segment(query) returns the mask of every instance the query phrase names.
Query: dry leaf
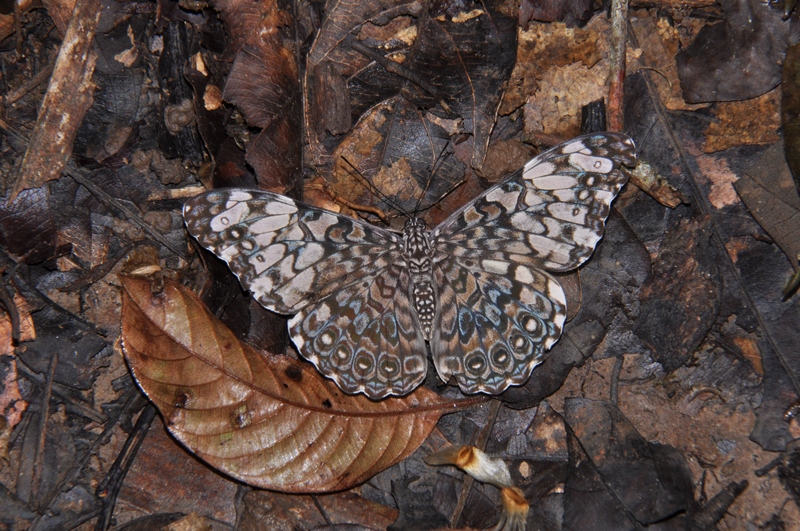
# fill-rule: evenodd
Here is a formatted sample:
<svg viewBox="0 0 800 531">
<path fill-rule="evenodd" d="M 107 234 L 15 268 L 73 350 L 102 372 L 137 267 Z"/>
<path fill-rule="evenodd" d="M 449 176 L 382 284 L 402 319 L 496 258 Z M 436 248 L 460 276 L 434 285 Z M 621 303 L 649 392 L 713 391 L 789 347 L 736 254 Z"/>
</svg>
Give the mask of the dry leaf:
<svg viewBox="0 0 800 531">
<path fill-rule="evenodd" d="M 781 125 L 780 108 L 780 88 L 776 88 L 766 94 L 750 100 L 717 103 L 714 109 L 715 120 L 711 122 L 705 132 L 706 140 L 703 148 L 704 152 L 709 153 L 720 151 L 745 144 L 767 144 L 775 142 L 780 138 L 778 133 Z"/>
<path fill-rule="evenodd" d="M 0 470 L 9 459 L 8 453 L 10 437 L 13 430 L 21 420 L 29 404 L 22 397 L 19 389 L 17 367 L 12 319 L 6 312 L 0 315 L 0 361 L 0 410 L 2 414 L 0 418 Z M 19 341 L 32 341 L 36 339 L 36 335 L 33 320 L 30 315 L 30 305 L 19 295 L 15 295 L 13 303 L 18 313 L 19 324 Z"/>
<path fill-rule="evenodd" d="M 784 156 L 782 143 L 776 143 L 754 161 L 733 185 L 738 194 L 756 220 L 782 250 L 794 268 L 798 269 L 798 255 L 800 251 L 800 242 L 797 236 L 800 231 L 800 197 L 794 185 L 791 172 Z"/>
<path fill-rule="evenodd" d="M 550 68 L 559 68 L 579 61 L 588 68 L 595 66 L 607 52 L 607 43 L 599 36 L 609 31 L 607 19 L 597 17 L 585 28 L 567 28 L 565 24 L 553 24 L 531 23 L 529 29 L 520 32 L 517 59 L 500 110 L 500 115 L 506 115 L 525 104 L 526 100 L 539 89 L 539 82 Z"/>
<path fill-rule="evenodd" d="M 681 31 L 675 23 L 666 16 L 656 16 L 653 12 L 642 10 L 637 12 L 637 16 L 631 18 L 630 23 L 642 53 L 639 60 L 627 67 L 630 74 L 644 67 L 658 74 L 650 76 L 667 110 L 694 110 L 708 106 L 708 104 L 689 104 L 683 100 L 675 57 L 680 48 Z"/>
<path fill-rule="evenodd" d="M 373 107 L 362 117 L 333 153 L 334 167 L 328 182 L 331 191 L 350 202 L 366 204 L 376 195 L 390 198 L 392 204 L 404 211 L 411 211 L 430 206 L 458 184 L 464 175 L 465 167 L 454 155 L 447 139 L 447 132 L 426 113 L 421 113 L 408 101 L 402 98 L 393 98 Z M 435 168 L 435 178 L 431 179 L 431 168 Z"/>
<path fill-rule="evenodd" d="M 237 54 L 224 88 L 223 95 L 225 100 L 237 106 L 245 116 L 248 126 L 263 128 L 247 149 L 246 160 L 255 170 L 260 188 L 283 191 L 294 186 L 300 173 L 300 110 L 301 99 L 295 50 L 292 44 L 295 39 L 292 16 L 275 1 L 255 2 L 244 2 L 237 0 L 224 0 L 218 6 L 232 34 L 236 36 Z"/>
<path fill-rule="evenodd" d="M 540 133 L 568 138 L 580 133 L 581 106 L 605 97 L 607 91 L 608 69 L 607 59 L 608 49 L 607 39 L 602 36 L 609 31 L 609 21 L 602 17 L 596 17 L 584 28 L 568 28 L 562 23 L 547 24 L 531 23 L 529 30 L 520 33 L 520 54 L 509 84 L 510 88 L 501 107 L 501 114 L 509 112 L 525 102 L 525 138 L 531 138 Z"/>
<path fill-rule="evenodd" d="M 160 410 L 172 434 L 204 461 L 237 479 L 256 486 L 287 492 L 321 492 L 347 489 L 407 457 L 424 441 L 442 414 L 475 404 L 483 398 L 459 401 L 447 400 L 423 388 L 408 396 L 375 402 L 361 396 L 344 396 L 333 383 L 322 378 L 311 365 L 283 356 L 262 354 L 242 343 L 206 309 L 196 295 L 176 283 L 167 282 L 162 292 L 153 296 L 149 281 L 124 278 L 122 339 L 126 358 L 139 385 Z"/>
</svg>

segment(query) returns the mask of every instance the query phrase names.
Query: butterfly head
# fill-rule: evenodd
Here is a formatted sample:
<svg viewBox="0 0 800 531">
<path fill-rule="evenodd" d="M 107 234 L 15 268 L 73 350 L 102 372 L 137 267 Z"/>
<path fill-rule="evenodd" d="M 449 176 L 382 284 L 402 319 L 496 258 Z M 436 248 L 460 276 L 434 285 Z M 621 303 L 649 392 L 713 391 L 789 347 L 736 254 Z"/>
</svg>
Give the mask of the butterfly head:
<svg viewBox="0 0 800 531">
<path fill-rule="evenodd" d="M 427 232 L 427 225 L 421 218 L 415 217 L 409 217 L 404 226 L 404 233 L 419 232 Z"/>
</svg>

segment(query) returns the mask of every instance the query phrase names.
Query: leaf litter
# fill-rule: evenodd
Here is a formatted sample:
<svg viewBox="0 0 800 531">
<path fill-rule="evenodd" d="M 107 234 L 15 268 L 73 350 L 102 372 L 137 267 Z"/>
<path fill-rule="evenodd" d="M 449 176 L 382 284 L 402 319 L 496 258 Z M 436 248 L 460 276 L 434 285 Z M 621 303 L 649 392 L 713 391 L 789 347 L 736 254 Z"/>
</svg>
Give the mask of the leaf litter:
<svg viewBox="0 0 800 531">
<path fill-rule="evenodd" d="M 4 363 L 5 426 L 0 441 L 8 456 L 2 467 L 3 525 L 11 529 L 77 528 L 126 524 L 164 528 L 172 523 L 210 529 L 307 528 L 352 524 L 370 528 L 490 528 L 501 518 L 499 489 L 473 482 L 453 467 L 427 467 L 422 458 L 451 446 L 475 448 L 504 463 L 529 507 L 527 529 L 644 528 L 654 523 L 724 529 L 781 527 L 800 520 L 796 483 L 797 418 L 783 415 L 798 399 L 797 297 L 781 301 L 783 285 L 797 267 L 791 179 L 781 160 L 776 106 L 792 96 L 776 86 L 782 54 L 796 20 L 757 2 L 698 3 L 693 9 L 632 7 L 624 122 L 644 158 L 684 201 L 669 209 L 628 185 L 596 253 L 572 283 L 578 287 L 565 335 L 526 385 L 466 410 L 441 417 L 444 406 L 464 398 L 432 381 L 412 399 L 438 405 L 425 418 L 408 452 L 377 444 L 359 472 L 307 480 L 316 471 L 290 459 L 296 440 L 269 458 L 296 465 L 298 475 L 260 483 L 284 491 L 354 488 L 336 494 L 290 495 L 252 489 L 200 464 L 167 436 L 157 416 L 126 469 L 114 464 L 144 403 L 115 343 L 120 333 L 150 355 L 187 352 L 181 383 L 199 375 L 227 383 L 211 396 L 155 392 L 168 384 L 144 384 L 146 371 L 131 357 L 131 367 L 179 440 L 230 475 L 243 478 L 241 465 L 219 464 L 220 448 L 243 448 L 233 435 L 252 424 L 257 408 L 222 405 L 198 416 L 218 445 L 202 445 L 183 431 L 192 399 L 212 402 L 226 397 L 293 394 L 318 376 L 296 360 L 256 355 L 241 339 L 275 354 L 286 349 L 285 324 L 253 303 L 215 259 L 189 250 L 179 213 L 182 197 L 202 184 L 239 183 L 298 194 L 312 175 L 333 187 L 307 188 L 306 198 L 377 221 L 373 214 L 337 202 L 381 208 L 392 202 L 417 207 L 424 189 L 435 220 L 481 191 L 494 147 L 525 140 L 539 145 L 580 131 L 580 105 L 605 95 L 608 22 L 603 13 L 590 17 L 578 3 L 561 12 L 525 5 L 536 18 L 565 18 L 560 23 L 529 22 L 517 31 L 517 12 L 500 2 L 453 7 L 388 1 L 324 9 L 315 3 L 289 9 L 282 3 L 149 4 L 107 3 L 96 28 L 101 51 L 95 67 L 93 107 L 51 105 L 47 111 L 87 118 L 69 121 L 64 144 L 32 143 L 53 53 L 60 45 L 72 10 L 21 8 L 19 24 L 2 26 L 13 45 L 2 49 L 9 100 L 3 122 L 3 189 L 12 191 L 27 149 L 44 150 L 35 162 L 62 160 L 71 141 L 80 184 L 53 164 L 50 184 L 30 180 L 16 202 L 4 202 L 0 219 L 0 267 L 9 297 L 1 299 L 8 316 L 31 314 L 35 333 L 10 340 Z M 239 352 L 234 372 L 210 370 L 197 349 L 166 339 L 180 329 Z M 166 292 L 194 311 L 151 320 L 142 317 Z M 740 71 L 745 60 L 759 73 L 729 84 L 730 75 L 706 76 L 710 64 Z M 251 374 L 266 376 L 270 365 L 290 372 L 255 391 Z M 171 278 L 193 287 L 228 329 L 207 312 Z M 381 433 L 351 424 L 345 435 L 360 443 Z M 330 405 L 347 409 L 359 401 L 328 389 Z M 326 406 L 322 400 L 305 429 L 318 427 Z M 150 275 L 150 280 L 120 280 L 122 271 Z M 95 491 L 113 475 L 117 489 Z M 387 127 L 366 125 L 378 115 Z M 391 428 L 388 442 L 404 435 Z"/>
</svg>

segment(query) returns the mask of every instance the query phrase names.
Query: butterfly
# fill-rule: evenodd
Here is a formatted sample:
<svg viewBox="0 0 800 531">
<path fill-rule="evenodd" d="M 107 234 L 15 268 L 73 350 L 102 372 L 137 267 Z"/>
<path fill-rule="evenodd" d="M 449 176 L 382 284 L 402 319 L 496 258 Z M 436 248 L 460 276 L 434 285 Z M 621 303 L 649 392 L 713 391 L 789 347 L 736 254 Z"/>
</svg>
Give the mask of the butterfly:
<svg viewBox="0 0 800 531">
<path fill-rule="evenodd" d="M 429 230 L 421 219 L 412 216 L 400 233 L 266 191 L 239 189 L 218 189 L 200 194 L 186 202 L 183 212 L 188 232 L 225 262 L 263 307 L 280 314 L 292 315 L 287 326 L 298 352 L 347 393 L 362 393 L 373 399 L 408 394 L 426 379 L 428 348 L 439 377 L 447 383 L 453 377 L 463 392 L 499 394 L 512 385 L 522 385 L 561 335 L 566 315 L 565 293 L 553 274 L 574 269 L 587 260 L 602 237 L 611 202 L 628 179 L 621 167 L 636 165 L 635 143 L 623 134 L 601 133 L 578 137 L 542 153 Z"/>
</svg>

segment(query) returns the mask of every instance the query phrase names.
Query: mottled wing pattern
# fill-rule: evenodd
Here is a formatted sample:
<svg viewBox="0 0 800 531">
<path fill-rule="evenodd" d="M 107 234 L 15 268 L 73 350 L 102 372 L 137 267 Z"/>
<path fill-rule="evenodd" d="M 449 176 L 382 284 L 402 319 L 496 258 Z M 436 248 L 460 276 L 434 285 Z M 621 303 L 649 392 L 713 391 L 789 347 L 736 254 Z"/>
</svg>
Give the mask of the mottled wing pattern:
<svg viewBox="0 0 800 531">
<path fill-rule="evenodd" d="M 434 251 L 430 257 L 436 301 L 430 345 L 437 371 L 444 381 L 454 377 L 464 392 L 500 393 L 510 385 L 522 384 L 561 334 L 567 306 L 561 285 L 547 271 L 560 272 L 575 268 L 589 258 L 602 235 L 611 202 L 627 179 L 619 166 L 636 164 L 634 143 L 622 134 L 604 133 L 578 138 L 547 151 L 449 217 L 429 234 Z M 200 243 L 222 258 L 262 305 L 278 313 L 295 314 L 289 323 L 291 335 L 301 354 L 348 393 L 362 392 L 372 398 L 407 394 L 422 382 L 426 374 L 425 338 L 408 294 L 430 280 L 423 277 L 412 280 L 402 236 L 347 217 L 298 203 L 275 193 L 246 190 L 214 190 L 188 201 L 184 210 L 188 230 Z"/>
<path fill-rule="evenodd" d="M 408 295 L 408 274 L 403 268 L 393 265 L 383 274 L 371 280 L 363 279 L 325 297 L 316 304 L 302 310 L 292 318 L 289 324 L 291 336 L 300 351 L 326 376 L 334 380 L 343 391 L 350 393 L 361 392 L 376 400 L 391 395 L 404 395 L 420 385 L 426 376 L 427 368 L 425 341 L 413 315 Z"/>
<path fill-rule="evenodd" d="M 611 202 L 627 180 L 619 165 L 635 165 L 636 157 L 633 142 L 622 134 L 602 133 L 580 137 L 547 151 L 452 215 L 432 231 L 436 249 L 436 274 L 440 291 L 438 321 L 430 344 L 437 371 L 445 381 L 454 375 L 463 392 L 500 393 L 510 385 L 524 383 L 543 355 L 559 339 L 566 314 L 566 303 L 561 285 L 546 270 L 557 272 L 572 270 L 588 259 L 602 235 Z"/>
<path fill-rule="evenodd" d="M 483 392 L 493 394 L 502 393 L 508 386 L 523 384 L 535 366 L 541 363 L 543 354 L 556 342 L 561 333 L 566 315 L 566 303 L 564 293 L 559 283 L 546 272 L 518 264 L 503 266 L 477 261 L 464 264 L 451 261 L 441 263 L 434 272 L 435 278 L 440 279 L 440 317 L 430 342 L 433 359 L 439 375 L 444 382 L 454 376 L 461 390 L 467 393 Z"/>
<path fill-rule="evenodd" d="M 493 187 L 449 217 L 433 231 L 438 252 L 456 259 L 473 257 L 477 253 L 488 258 L 513 263 L 525 264 L 555 272 L 570 271 L 588 259 L 602 235 L 612 201 L 627 180 L 626 174 L 619 169 L 621 165 L 634 166 L 636 162 L 635 146 L 628 136 L 612 133 L 600 133 L 579 137 L 556 147 L 532 159 L 520 170 Z"/>
<path fill-rule="evenodd" d="M 294 314 L 308 305 L 355 282 L 370 279 L 383 272 L 400 257 L 399 237 L 396 233 L 325 210 L 297 203 L 288 197 L 265 191 L 233 189 L 220 189 L 201 194 L 187 201 L 184 207 L 184 216 L 188 230 L 202 245 L 227 262 L 242 284 L 266 308 L 282 314 Z"/>
<path fill-rule="evenodd" d="M 266 308 L 282 314 L 296 314 L 290 322 L 290 333 L 301 355 L 315 364 L 322 374 L 333 379 L 345 392 L 362 392 L 376 400 L 391 394 L 404 395 L 417 387 L 425 377 L 427 367 L 424 339 L 414 323 L 409 303 L 407 274 L 396 265 L 400 259 L 399 236 L 392 232 L 328 211 L 300 204 L 284 196 L 264 191 L 224 189 L 205 193 L 189 200 L 183 209 L 188 231 L 204 246 L 226 261 L 241 283 Z"/>
</svg>

